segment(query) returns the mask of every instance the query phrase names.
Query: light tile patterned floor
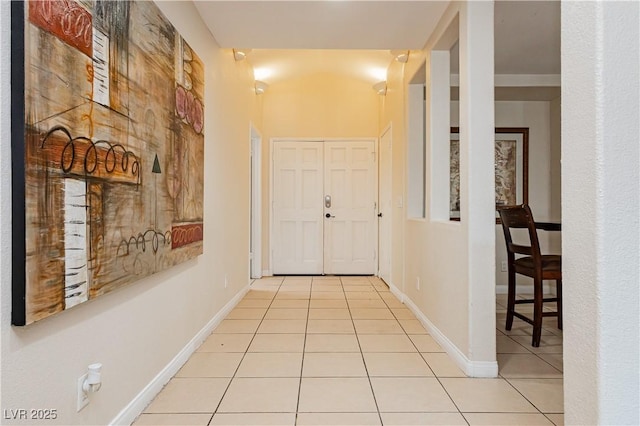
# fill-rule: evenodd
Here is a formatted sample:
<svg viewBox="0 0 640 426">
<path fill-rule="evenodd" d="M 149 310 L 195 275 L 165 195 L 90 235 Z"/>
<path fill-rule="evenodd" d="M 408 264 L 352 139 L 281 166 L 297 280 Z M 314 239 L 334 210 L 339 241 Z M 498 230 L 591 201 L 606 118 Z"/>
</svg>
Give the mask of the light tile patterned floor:
<svg viewBox="0 0 640 426">
<path fill-rule="evenodd" d="M 561 425 L 563 421 L 562 354 L 562 334 L 551 318 L 546 319 L 540 348 L 530 347 L 531 326 L 516 318 L 511 332 L 504 331 L 506 297 L 497 296 L 497 347 L 500 377 L 496 379 L 468 379 L 423 327 L 413 314 L 392 295 L 385 284 L 375 277 L 271 277 L 254 281 L 249 292 L 133 424 L 142 425 Z"/>
</svg>

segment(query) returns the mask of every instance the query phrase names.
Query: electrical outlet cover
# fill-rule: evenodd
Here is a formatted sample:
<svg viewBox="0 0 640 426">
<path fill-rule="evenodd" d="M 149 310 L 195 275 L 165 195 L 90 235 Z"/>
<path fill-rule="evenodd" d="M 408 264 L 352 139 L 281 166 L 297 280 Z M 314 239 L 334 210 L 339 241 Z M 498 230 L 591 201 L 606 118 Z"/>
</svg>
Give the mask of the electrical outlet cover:
<svg viewBox="0 0 640 426">
<path fill-rule="evenodd" d="M 79 378 L 77 384 L 77 410 L 78 412 L 88 405 L 89 401 L 89 397 L 88 393 L 83 390 L 83 385 L 88 376 L 89 375 L 85 374 Z"/>
</svg>

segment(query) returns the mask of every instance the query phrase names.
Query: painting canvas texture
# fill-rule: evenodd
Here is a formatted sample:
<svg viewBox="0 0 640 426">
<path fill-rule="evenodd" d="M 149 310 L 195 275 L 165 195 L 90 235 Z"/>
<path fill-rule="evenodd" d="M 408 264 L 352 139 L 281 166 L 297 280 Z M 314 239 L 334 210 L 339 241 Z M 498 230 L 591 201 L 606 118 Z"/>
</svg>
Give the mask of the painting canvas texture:
<svg viewBox="0 0 640 426">
<path fill-rule="evenodd" d="M 501 140 L 497 139 L 495 142 L 495 180 L 496 206 L 505 205 L 516 205 L 517 185 L 516 165 L 517 151 L 517 144 L 516 140 Z"/>
<path fill-rule="evenodd" d="M 460 207 L 460 161 L 459 140 L 451 140 L 450 145 L 450 213 L 458 214 L 454 217 L 459 217 Z"/>
<path fill-rule="evenodd" d="M 24 197 L 24 227 L 14 226 L 13 324 L 29 324 L 110 292 L 132 282 L 198 256 L 203 250 L 204 110 L 204 70 L 202 62 L 153 2 L 97 0 L 22 1 L 13 5 L 12 19 L 22 19 L 22 29 L 12 23 L 13 44 L 20 42 L 24 61 L 13 66 L 12 82 L 22 77 L 24 116 L 19 124 L 12 120 L 12 135 L 14 170 L 24 174 L 24 179 L 14 179 L 14 191 Z M 16 250 L 16 241 L 24 240 L 24 250 Z"/>
<path fill-rule="evenodd" d="M 503 205 L 515 205 L 517 201 L 517 140 L 495 139 L 495 198 L 496 206 Z M 460 161 L 459 140 L 451 140 L 450 151 L 450 208 L 451 216 L 458 218 L 460 210 Z"/>
</svg>

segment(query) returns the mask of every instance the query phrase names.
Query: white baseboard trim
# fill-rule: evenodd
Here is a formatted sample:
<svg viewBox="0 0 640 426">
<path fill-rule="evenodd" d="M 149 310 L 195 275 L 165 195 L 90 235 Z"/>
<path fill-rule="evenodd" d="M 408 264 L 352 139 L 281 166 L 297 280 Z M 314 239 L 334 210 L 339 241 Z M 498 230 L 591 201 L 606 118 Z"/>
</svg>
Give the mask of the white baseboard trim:
<svg viewBox="0 0 640 426">
<path fill-rule="evenodd" d="M 222 308 L 187 344 L 142 390 L 109 424 L 112 425 L 130 425 L 143 411 L 147 406 L 186 362 L 190 357 L 209 336 L 212 332 L 239 302 L 249 290 L 249 285 L 247 285 Z"/>
<path fill-rule="evenodd" d="M 437 328 L 418 308 L 411 299 L 402 294 L 396 289 L 402 296 L 400 299 L 414 314 L 427 330 L 434 339 L 447 353 L 454 361 L 461 370 L 469 377 L 488 377 L 493 378 L 498 376 L 498 366 L 497 361 L 473 361 L 468 359 L 466 355 Z M 399 295 L 392 291 L 397 298 Z"/>
<path fill-rule="evenodd" d="M 405 298 L 406 298 L 405 294 L 394 285 L 391 283 L 387 283 L 392 294 L 398 298 L 401 303 L 405 303 Z"/>
<path fill-rule="evenodd" d="M 498 377 L 498 372 L 499 370 L 497 361 L 470 361 L 468 368 L 465 372 L 469 377 L 482 378 L 494 378 Z"/>
</svg>

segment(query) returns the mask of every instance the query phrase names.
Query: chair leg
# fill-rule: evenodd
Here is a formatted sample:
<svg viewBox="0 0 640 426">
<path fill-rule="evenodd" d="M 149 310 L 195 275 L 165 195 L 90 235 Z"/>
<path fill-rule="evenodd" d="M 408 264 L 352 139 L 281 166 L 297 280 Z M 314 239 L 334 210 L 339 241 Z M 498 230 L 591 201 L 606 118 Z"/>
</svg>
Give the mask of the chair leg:
<svg viewBox="0 0 640 426">
<path fill-rule="evenodd" d="M 505 328 L 507 330 L 511 330 L 513 322 L 515 305 L 516 285 L 515 271 L 513 271 L 511 267 L 509 267 L 508 278 L 508 291 L 507 308 L 507 312 Z"/>
<path fill-rule="evenodd" d="M 556 292 L 557 294 L 557 305 L 558 323 L 558 327 L 561 331 L 563 327 L 563 316 L 562 293 L 562 281 L 563 280 L 560 279 L 556 280 L 557 288 Z"/>
<path fill-rule="evenodd" d="M 532 347 L 539 347 L 540 343 L 542 326 L 543 300 L 543 284 L 541 278 L 534 278 L 534 319 L 532 341 Z"/>
</svg>

